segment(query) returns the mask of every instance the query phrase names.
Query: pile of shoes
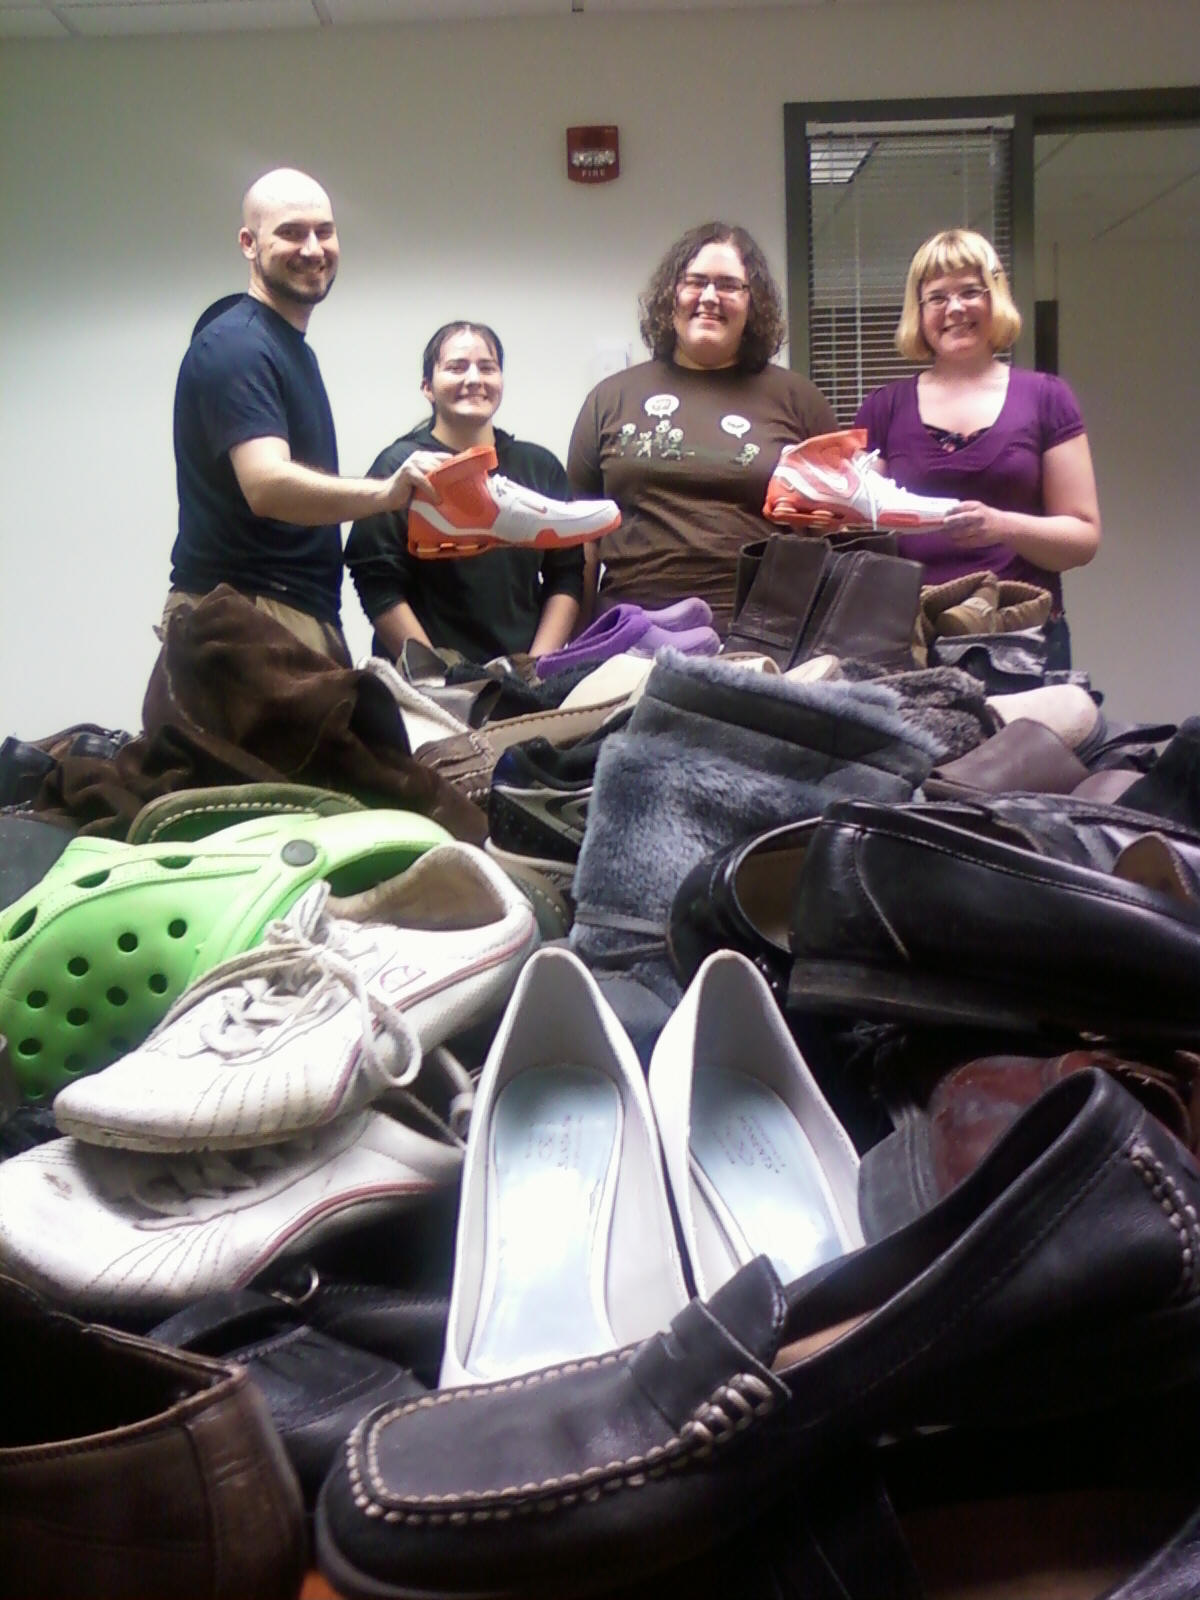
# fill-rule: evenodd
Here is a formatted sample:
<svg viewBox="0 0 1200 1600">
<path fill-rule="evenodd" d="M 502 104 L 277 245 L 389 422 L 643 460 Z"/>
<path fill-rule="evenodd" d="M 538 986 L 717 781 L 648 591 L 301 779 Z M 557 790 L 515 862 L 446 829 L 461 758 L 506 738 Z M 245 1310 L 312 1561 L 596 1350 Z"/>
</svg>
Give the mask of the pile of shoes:
<svg viewBox="0 0 1200 1600">
<path fill-rule="evenodd" d="M 304 859 L 309 885 L 255 937 L 265 907 L 253 884 L 240 894 L 227 864 L 247 825 L 210 835 L 206 889 L 220 893 L 222 947 L 248 942 L 248 950 L 208 965 L 167 1011 L 170 986 L 148 985 L 165 1013 L 158 1025 L 111 1063 L 83 987 L 93 977 L 136 1034 L 145 1032 L 148 1007 L 134 1015 L 135 967 L 122 964 L 124 929 L 136 926 L 139 950 L 162 919 L 153 902 L 171 862 L 148 847 L 107 845 L 112 867 L 102 886 L 75 878 L 62 904 L 10 909 L 10 941 L 22 947 L 4 979 L 9 1033 L 22 1005 L 38 1014 L 40 1034 L 17 1040 L 16 1059 L 34 1061 L 63 1137 L 0 1163 L 0 1263 L 76 1310 L 120 1315 L 162 1313 L 216 1290 L 239 1288 L 286 1248 L 353 1228 L 364 1215 L 395 1214 L 457 1178 L 462 1152 L 453 1121 L 469 1104 L 471 1079 L 440 1046 L 502 1008 L 537 940 L 533 910 L 511 880 L 477 847 L 435 841 L 423 820 L 380 811 L 349 816 L 389 831 L 391 859 L 377 849 L 316 860 L 299 842 L 328 839 L 345 817 L 288 821 L 276 853 L 284 863 Z M 184 859 L 175 845 L 177 943 L 211 957 L 214 937 L 187 896 Z M 381 879 L 358 892 L 334 894 L 357 870 Z M 122 870 L 137 889 L 85 900 L 79 894 L 113 887 Z M 74 1027 L 77 1052 L 61 1056 L 53 1047 Z M 79 951 L 57 972 L 63 938 Z M 11 938 L 14 917 L 28 923 L 23 942 Z"/>
<path fill-rule="evenodd" d="M 181 1593 L 295 1595 L 307 1564 L 348 1600 L 575 1600 L 807 1600 L 995 1592 L 1170 1600 L 1200 1593 L 1200 1479 L 1191 1445 L 1200 1369 L 1200 722 L 1115 724 L 1082 674 L 1003 694 L 972 673 L 912 656 L 918 615 L 960 639 L 985 611 L 1036 601 L 977 586 L 926 604 L 890 551 L 787 534 L 747 551 L 737 630 L 720 655 L 675 648 L 699 612 L 616 617 L 660 649 L 581 658 L 545 675 L 519 660 L 464 674 L 427 652 L 361 669 L 419 765 L 467 778 L 487 812 L 487 847 L 452 839 L 435 821 L 340 794 L 249 785 L 179 792 L 146 808 L 123 841 L 77 834 L 0 915 L 0 1117 L 53 1116 L 53 1132 L 0 1159 L 0 1344 L 8 1379 L 0 1436 L 0 1593 L 151 1594 L 182 1567 Z M 864 601 L 894 580 L 895 604 L 868 649 Z"/>
<path fill-rule="evenodd" d="M 1200 1168 L 1195 1164 L 1200 973 L 1200 832 L 1163 813 L 1196 801 L 1185 746 L 1161 753 L 1158 811 L 1038 793 L 931 802 L 921 791 L 921 734 L 899 697 L 872 702 L 862 683 L 812 686 L 661 656 L 629 724 L 601 749 L 577 878 L 576 967 L 559 951 L 540 952 L 526 970 L 484 1074 L 467 1163 L 442 1390 L 380 1409 L 356 1426 L 318 1501 L 319 1564 L 343 1595 L 819 1594 L 920 1595 L 945 1572 L 1040 1593 L 1053 1577 L 1079 1595 L 1190 1595 L 1200 1582 L 1198 1484 L 1153 1474 L 1141 1442 L 1182 1448 L 1200 1391 Z M 878 1070 L 861 1091 L 887 1095 L 897 1131 L 860 1153 L 832 1109 L 849 1086 L 822 1082 L 795 1042 L 828 1024 L 873 1033 Z M 664 889 L 720 803 L 704 764 L 724 765 L 734 794 L 746 774 L 787 770 L 797 785 L 818 750 L 831 793 L 787 797 L 796 819 L 756 832 L 726 798 L 728 841 L 691 866 L 661 914 Z M 620 1085 L 605 994 L 619 1011 L 630 974 L 660 994 L 667 1017 L 648 1053 L 648 1089 L 677 1229 L 664 1237 L 637 1076 Z M 624 833 L 626 867 L 614 848 L 593 879 L 589 857 L 610 826 Z M 1087 754 L 1106 743 L 1082 717 L 1061 729 Z M 670 1313 L 678 1288 L 673 1239 L 696 1299 Z M 645 878 L 640 915 L 620 897 L 635 870 Z M 911 792 L 868 793 L 886 772 Z M 637 1191 L 641 1231 L 629 1233 L 629 1189 Z M 660 1326 L 639 1333 L 634 1304 Z"/>
</svg>

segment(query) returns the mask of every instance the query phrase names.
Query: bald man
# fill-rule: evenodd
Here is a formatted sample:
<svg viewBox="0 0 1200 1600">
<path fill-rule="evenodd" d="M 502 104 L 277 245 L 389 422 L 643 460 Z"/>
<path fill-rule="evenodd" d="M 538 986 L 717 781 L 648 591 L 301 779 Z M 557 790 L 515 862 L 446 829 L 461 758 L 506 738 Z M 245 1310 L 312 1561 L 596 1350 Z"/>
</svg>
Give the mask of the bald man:
<svg viewBox="0 0 1200 1600">
<path fill-rule="evenodd" d="M 250 267 L 247 293 L 216 304 L 200 319 L 180 369 L 175 395 L 174 432 L 179 508 L 178 534 L 172 552 L 171 588 L 162 619 L 223 583 L 229 583 L 314 648 L 346 665 L 350 660 L 340 625 L 343 521 L 404 508 L 438 456 L 427 451 L 411 456 L 387 479 L 339 478 L 334 424 L 317 361 L 305 338 L 312 311 L 327 296 L 337 273 L 339 245 L 329 196 L 313 178 L 292 169 L 277 169 L 256 180 L 244 197 L 239 246 Z"/>
</svg>

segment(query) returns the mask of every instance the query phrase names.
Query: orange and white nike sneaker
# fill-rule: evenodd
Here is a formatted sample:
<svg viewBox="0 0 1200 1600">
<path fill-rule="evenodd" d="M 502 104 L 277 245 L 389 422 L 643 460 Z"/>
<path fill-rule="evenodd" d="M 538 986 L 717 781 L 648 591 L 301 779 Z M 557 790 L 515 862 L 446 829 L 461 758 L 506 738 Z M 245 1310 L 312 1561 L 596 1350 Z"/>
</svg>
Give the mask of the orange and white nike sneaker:
<svg viewBox="0 0 1200 1600">
<path fill-rule="evenodd" d="M 856 429 L 821 435 L 784 448 L 770 480 L 762 514 L 775 522 L 831 530 L 850 524 L 867 524 L 876 528 L 928 529 L 940 526 L 949 512 L 959 503 L 956 499 L 915 495 L 877 471 L 878 451 L 868 452 L 866 430 Z"/>
<path fill-rule="evenodd" d="M 483 445 L 462 452 L 430 471 L 427 476 L 441 497 L 436 503 L 418 492 L 408 508 L 408 551 L 423 559 L 458 558 L 497 548 L 559 548 L 585 543 L 615 529 L 622 519 L 619 507 L 611 500 L 560 501 L 551 499 L 493 472 L 498 460 L 493 446 Z"/>
</svg>

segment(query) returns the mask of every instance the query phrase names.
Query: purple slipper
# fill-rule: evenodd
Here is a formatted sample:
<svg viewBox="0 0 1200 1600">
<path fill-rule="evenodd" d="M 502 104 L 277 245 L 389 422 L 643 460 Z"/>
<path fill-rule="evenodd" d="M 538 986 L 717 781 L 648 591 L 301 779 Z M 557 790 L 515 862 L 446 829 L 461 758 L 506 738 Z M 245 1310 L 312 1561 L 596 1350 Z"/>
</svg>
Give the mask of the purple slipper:
<svg viewBox="0 0 1200 1600">
<path fill-rule="evenodd" d="M 721 646 L 720 638 L 711 627 L 703 626 L 680 630 L 670 630 L 651 625 L 631 649 L 631 653 L 638 655 L 652 655 L 660 648 L 667 646 L 673 648 L 686 655 L 707 656 L 719 654 Z"/>
<path fill-rule="evenodd" d="M 712 620 L 711 608 L 702 598 L 694 596 L 685 598 L 664 608 L 646 611 L 646 615 L 651 623 L 661 628 L 676 632 L 710 627 Z"/>
<path fill-rule="evenodd" d="M 545 653 L 537 662 L 537 674 L 543 679 L 569 669 L 600 662 L 614 655 L 637 648 L 640 653 L 652 653 L 663 644 L 671 644 L 688 654 L 716 654 L 720 642 L 710 649 L 706 640 L 692 639 L 692 635 L 714 635 L 708 625 L 713 617 L 709 607 L 700 597 L 688 597 L 667 607 L 648 612 L 637 604 L 620 602 L 601 614 L 569 644 L 558 651 Z M 647 648 L 645 640 L 651 630 L 655 641 Z"/>
<path fill-rule="evenodd" d="M 642 639 L 651 625 L 646 613 L 637 605 L 619 604 L 599 617 L 573 641 L 559 650 L 542 655 L 537 662 L 537 674 L 541 679 L 569 669 L 600 662 L 630 649 Z"/>
</svg>

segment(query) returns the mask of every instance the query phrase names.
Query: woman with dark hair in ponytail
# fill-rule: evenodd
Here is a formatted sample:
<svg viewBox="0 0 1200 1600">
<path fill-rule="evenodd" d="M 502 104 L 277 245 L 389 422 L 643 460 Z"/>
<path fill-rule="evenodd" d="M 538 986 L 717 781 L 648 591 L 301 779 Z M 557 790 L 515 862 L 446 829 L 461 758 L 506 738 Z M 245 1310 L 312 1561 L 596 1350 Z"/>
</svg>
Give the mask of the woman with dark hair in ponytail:
<svg viewBox="0 0 1200 1600">
<path fill-rule="evenodd" d="M 408 554 L 406 512 L 372 515 L 355 522 L 346 546 L 346 560 L 363 608 L 374 627 L 374 652 L 393 659 L 410 637 L 478 663 L 523 651 L 535 656 L 562 648 L 577 620 L 583 584 L 583 557 L 580 549 L 503 549 L 456 559 L 423 560 Z M 412 455 L 425 472 L 445 456 L 483 445 L 494 446 L 500 474 L 551 499 L 571 498 L 563 465 L 548 449 L 517 439 L 492 424 L 503 395 L 503 347 L 497 334 L 485 324 L 457 320 L 436 330 L 423 353 L 421 392 L 433 410 L 430 418 L 385 448 L 370 468 L 370 477 L 388 477 Z"/>
</svg>

